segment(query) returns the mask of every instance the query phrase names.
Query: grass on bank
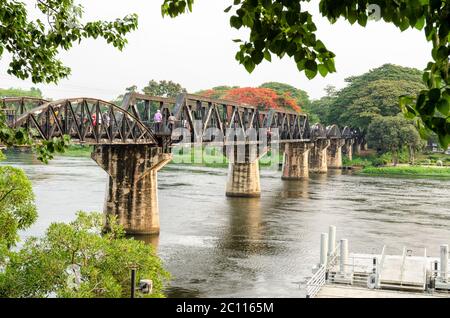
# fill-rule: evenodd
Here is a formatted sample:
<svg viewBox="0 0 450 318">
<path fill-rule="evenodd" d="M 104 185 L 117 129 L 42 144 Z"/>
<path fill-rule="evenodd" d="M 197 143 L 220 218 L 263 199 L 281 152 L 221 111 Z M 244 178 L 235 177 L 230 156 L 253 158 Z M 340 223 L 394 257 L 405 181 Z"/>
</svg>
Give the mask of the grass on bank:
<svg viewBox="0 0 450 318">
<path fill-rule="evenodd" d="M 375 167 L 366 167 L 359 172 L 360 174 L 375 175 L 390 175 L 413 176 L 420 176 L 445 177 L 450 177 L 450 167 L 432 167 L 410 166 L 402 166 L 380 167 Z"/>
<path fill-rule="evenodd" d="M 356 173 L 360 174 L 378 176 L 386 176 L 390 175 L 395 176 L 435 177 L 450 177 L 450 156 L 443 153 L 422 153 L 416 154 L 415 165 L 409 165 L 409 156 L 407 152 L 400 152 L 398 157 L 399 165 L 397 166 L 390 166 L 392 162 L 392 154 L 388 152 L 379 156 L 373 151 L 362 152 L 361 156 L 354 156 L 353 160 L 349 160 L 344 157 L 343 162 L 344 166 L 358 166 L 363 168 Z M 441 161 L 444 166 L 445 167 L 437 166 L 437 161 Z"/>
<path fill-rule="evenodd" d="M 381 155 L 372 150 L 361 152 L 361 155 L 354 155 L 352 160 L 348 160 L 348 158 L 344 156 L 343 159 L 343 166 L 358 166 L 367 167 L 374 166 L 374 167 L 391 165 L 392 161 L 392 153 L 388 152 Z M 444 166 L 450 166 L 450 156 L 443 153 L 416 153 L 414 165 L 424 165 L 429 166 L 436 165 L 440 160 Z M 398 156 L 398 164 L 410 164 L 409 154 L 405 151 L 401 151 Z"/>
<path fill-rule="evenodd" d="M 68 149 L 63 153 L 62 154 L 58 154 L 59 156 L 68 157 L 90 157 L 93 148 L 92 146 L 78 145 L 70 145 Z"/>
</svg>

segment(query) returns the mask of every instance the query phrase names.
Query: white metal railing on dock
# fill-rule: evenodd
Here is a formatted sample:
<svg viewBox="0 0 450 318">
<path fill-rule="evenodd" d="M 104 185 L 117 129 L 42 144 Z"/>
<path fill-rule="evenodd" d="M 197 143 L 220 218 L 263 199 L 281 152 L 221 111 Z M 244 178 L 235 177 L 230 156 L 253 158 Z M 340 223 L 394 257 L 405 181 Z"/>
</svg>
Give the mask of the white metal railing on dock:
<svg viewBox="0 0 450 318">
<path fill-rule="evenodd" d="M 315 297 L 320 290 L 323 285 L 325 285 L 326 281 L 326 266 L 325 264 L 320 266 L 318 270 L 311 278 L 306 284 L 306 296 L 307 298 L 311 298 Z"/>
<path fill-rule="evenodd" d="M 378 267 L 376 272 L 377 278 L 376 284 L 377 288 L 380 288 L 381 282 L 381 275 L 383 268 L 385 260 L 386 254 L 385 255 L 386 245 L 384 245 L 382 249 L 380 260 Z"/>
<path fill-rule="evenodd" d="M 338 258 L 338 252 L 340 248 L 340 243 L 338 243 L 329 257 L 326 263 L 319 266 L 319 268 L 315 274 L 307 281 L 306 286 L 306 297 L 311 298 L 315 297 L 319 291 L 320 291 L 321 287 L 325 285 L 327 278 L 327 273 L 329 269 L 336 265 Z"/>
</svg>

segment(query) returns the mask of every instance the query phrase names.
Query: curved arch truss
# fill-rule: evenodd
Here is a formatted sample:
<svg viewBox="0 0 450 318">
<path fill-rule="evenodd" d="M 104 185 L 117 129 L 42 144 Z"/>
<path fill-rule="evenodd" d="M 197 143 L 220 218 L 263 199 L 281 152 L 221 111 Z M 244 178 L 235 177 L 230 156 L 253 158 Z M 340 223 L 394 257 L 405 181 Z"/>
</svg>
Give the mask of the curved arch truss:
<svg viewBox="0 0 450 318">
<path fill-rule="evenodd" d="M 334 125 L 327 126 L 326 131 L 327 138 L 333 139 L 337 139 L 342 138 L 342 135 L 340 130 L 338 126 L 334 124 Z"/>
<path fill-rule="evenodd" d="M 153 133 L 137 118 L 125 110 L 111 103 L 102 100 L 89 98 L 74 98 L 45 103 L 24 113 L 15 120 L 14 126 L 27 128 L 33 138 L 48 140 L 54 137 L 59 137 L 63 135 L 69 135 L 73 143 L 92 144 L 156 144 L 156 139 Z"/>
<path fill-rule="evenodd" d="M 323 125 L 319 123 L 317 123 L 312 126 L 311 127 L 311 140 L 315 141 L 317 139 L 323 139 L 327 138 L 327 131 Z"/>
<path fill-rule="evenodd" d="M 48 100 L 43 99 L 39 98 L 27 97 L 9 97 L 5 98 L 0 98 L 0 111 L 4 113 L 6 117 L 7 123 L 10 126 L 14 126 L 16 119 L 25 113 L 39 106 L 48 102 Z"/>
</svg>

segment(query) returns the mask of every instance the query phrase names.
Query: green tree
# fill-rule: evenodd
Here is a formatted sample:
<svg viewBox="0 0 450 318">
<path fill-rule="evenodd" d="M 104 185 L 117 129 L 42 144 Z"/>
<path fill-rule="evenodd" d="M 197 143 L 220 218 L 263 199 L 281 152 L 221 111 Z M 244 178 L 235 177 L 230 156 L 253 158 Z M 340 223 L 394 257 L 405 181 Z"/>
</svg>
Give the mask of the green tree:
<svg viewBox="0 0 450 318">
<path fill-rule="evenodd" d="M 0 244 L 4 244 L 8 247 L 14 246 L 18 240 L 18 231 L 26 229 L 33 224 L 37 217 L 36 207 L 34 203 L 34 196 L 31 183 L 26 176 L 23 170 L 7 166 L 0 166 Z"/>
<path fill-rule="evenodd" d="M 132 86 L 126 88 L 126 92 L 128 93 L 137 92 L 138 90 L 137 86 L 136 85 L 132 85 Z"/>
<path fill-rule="evenodd" d="M 449 40 L 450 2 L 445 0 L 352 0 L 347 1 L 323 0 L 318 2 L 319 12 L 333 24 L 341 17 L 352 24 L 356 22 L 365 28 L 369 19 L 377 20 L 381 19 L 396 26 L 402 31 L 412 27 L 424 31 L 426 40 L 432 43 L 431 59 L 422 75 L 426 88 L 418 91 L 414 95 L 401 97 L 400 105 L 405 116 L 415 119 L 423 136 L 430 130 L 436 132 L 442 145 L 446 148 L 450 141 L 450 107 L 449 62 L 450 49 Z M 299 71 L 303 71 L 310 80 L 319 73 L 323 76 L 336 71 L 334 61 L 335 56 L 316 35 L 317 28 L 310 13 L 303 8 L 302 4 L 307 1 L 261 0 L 235 0 L 232 5 L 226 8 L 224 12 L 231 12 L 230 26 L 237 29 L 248 28 L 250 32 L 247 40 L 235 39 L 240 45 L 235 58 L 250 72 L 265 59 L 271 61 L 272 53 L 281 58 L 286 55 L 293 58 Z M 174 17 L 191 10 L 194 0 L 164 0 L 162 7 L 162 14 Z"/>
<path fill-rule="evenodd" d="M 335 87 L 331 85 L 327 85 L 325 88 L 326 95 L 318 100 L 314 100 L 308 105 L 307 110 L 310 116 L 310 123 L 321 123 L 325 125 L 340 124 L 337 122 L 330 122 L 329 118 L 332 111 L 332 105 L 336 98 L 337 92 Z"/>
<path fill-rule="evenodd" d="M 227 93 L 229 91 L 233 89 L 240 88 L 239 86 L 229 86 L 223 85 L 221 86 L 213 87 L 213 88 L 206 90 L 202 90 L 195 93 L 196 94 L 208 97 L 210 98 L 219 99 L 223 98 Z"/>
<path fill-rule="evenodd" d="M 169 275 L 163 268 L 160 260 L 156 255 L 152 247 L 141 241 L 124 238 L 124 231 L 120 226 L 114 225 L 109 233 L 101 236 L 102 222 L 102 215 L 97 213 L 90 214 L 79 212 L 75 221 L 68 224 L 60 223 L 51 224 L 42 238 L 30 238 L 19 251 L 3 251 L 5 256 L 0 258 L 0 265 L 3 269 L 0 273 L 0 297 L 48 297 L 53 295 L 57 297 L 130 297 L 130 267 L 136 268 L 137 274 L 137 282 L 141 279 L 151 279 L 153 283 L 153 292 L 145 297 L 163 297 L 163 291 L 164 283 L 169 279 Z M 116 224 L 113 219 L 111 224 Z"/>
<path fill-rule="evenodd" d="M 304 91 L 300 89 L 298 89 L 293 86 L 284 83 L 274 82 L 268 82 L 258 86 L 261 88 L 268 88 L 274 90 L 278 95 L 282 96 L 286 96 L 286 95 L 292 98 L 296 101 L 298 105 L 304 109 L 308 106 L 310 102 L 308 94 Z"/>
<path fill-rule="evenodd" d="M 17 88 L 1 89 L 0 87 L 0 98 L 9 97 L 28 97 L 43 98 L 42 92 L 39 88 L 31 87 L 30 90 L 25 90 Z"/>
<path fill-rule="evenodd" d="M 73 45 L 87 38 L 102 38 L 121 51 L 127 42 L 125 35 L 137 28 L 137 15 L 133 14 L 111 21 L 95 21 L 85 22 L 83 18 L 83 6 L 75 4 L 73 0 L 38 0 L 34 1 L 43 18 L 32 19 L 28 13 L 26 4 L 15 0 L 1 0 L 0 5 L 0 59 L 5 51 L 11 56 L 7 73 L 22 79 L 31 78 L 33 83 L 56 83 L 70 74 L 70 68 L 64 65 L 57 55 L 63 50 L 69 50 Z M 5 123 L 5 119 L 2 112 L 0 112 L 0 143 L 25 144 L 23 143 L 33 144 L 32 140 L 24 138 L 24 133 L 18 130 L 16 139 L 16 130 L 8 128 Z M 39 157 L 45 161 L 51 158 L 53 153 L 59 149 L 52 140 L 39 146 Z M 60 139 L 58 143 L 66 147 L 64 139 Z"/>
<path fill-rule="evenodd" d="M 151 80 L 142 90 L 145 94 L 154 96 L 169 97 L 176 97 L 178 94 L 187 92 L 185 88 L 184 88 L 179 84 L 172 81 L 168 81 L 162 80 L 158 82 L 154 80 Z"/>
<path fill-rule="evenodd" d="M 410 155 L 410 161 L 414 162 L 414 151 L 422 145 L 417 130 L 413 125 L 413 124 L 402 117 L 398 116 L 377 116 L 372 121 L 368 128 L 367 135 L 367 139 L 369 146 L 377 150 L 380 154 L 388 152 L 392 152 L 392 159 L 395 166 L 398 162 L 398 158 L 399 152 L 406 146 L 408 147 Z"/>
<path fill-rule="evenodd" d="M 411 164 L 415 164 L 415 155 L 416 151 L 420 150 L 425 146 L 426 142 L 421 139 L 419 134 L 417 130 L 413 125 L 409 124 L 410 125 L 404 125 L 400 130 L 400 135 L 402 139 L 402 143 L 407 147 L 409 156 L 409 160 Z"/>
<path fill-rule="evenodd" d="M 124 36 L 137 27 L 137 16 L 133 14 L 114 21 L 99 21 L 83 22 L 83 7 L 72 0 L 40 0 L 34 1 L 38 9 L 45 18 L 30 19 L 25 3 L 11 0 L 3 0 L 0 5 L 0 58 L 5 50 L 12 55 L 7 72 L 21 79 L 31 78 L 33 83 L 50 82 L 56 82 L 70 74 L 70 67 L 64 66 L 58 56 L 61 50 L 69 50 L 75 44 L 86 38 L 103 38 L 115 47 L 121 50 L 127 42 Z"/>
<path fill-rule="evenodd" d="M 328 88 L 327 96 L 317 101 L 313 102 L 312 109 L 313 113 L 317 113 L 323 123 L 327 125 L 336 123 L 341 126 L 347 126 L 358 127 L 363 130 L 366 131 L 373 118 L 380 116 L 395 116 L 401 112 L 398 96 L 403 95 L 411 94 L 418 90 L 425 88 L 421 80 L 421 74 L 418 70 L 390 64 L 386 64 L 359 76 L 353 76 L 346 79 L 348 85 L 344 88 L 338 91 L 331 87 Z"/>
</svg>

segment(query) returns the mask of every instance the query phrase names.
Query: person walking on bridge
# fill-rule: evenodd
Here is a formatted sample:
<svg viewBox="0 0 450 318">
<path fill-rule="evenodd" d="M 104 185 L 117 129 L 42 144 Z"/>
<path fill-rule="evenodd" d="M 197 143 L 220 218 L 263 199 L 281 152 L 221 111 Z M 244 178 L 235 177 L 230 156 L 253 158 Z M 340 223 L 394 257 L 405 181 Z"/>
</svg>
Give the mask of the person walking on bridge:
<svg viewBox="0 0 450 318">
<path fill-rule="evenodd" d="M 176 117 L 172 114 L 174 113 L 170 113 L 170 115 L 168 119 L 169 128 L 171 132 L 172 132 L 175 126 Z"/>
<path fill-rule="evenodd" d="M 162 115 L 160 111 L 161 110 L 157 110 L 157 111 L 154 116 L 155 127 L 155 131 L 158 132 L 160 131 L 162 119 Z"/>
</svg>

